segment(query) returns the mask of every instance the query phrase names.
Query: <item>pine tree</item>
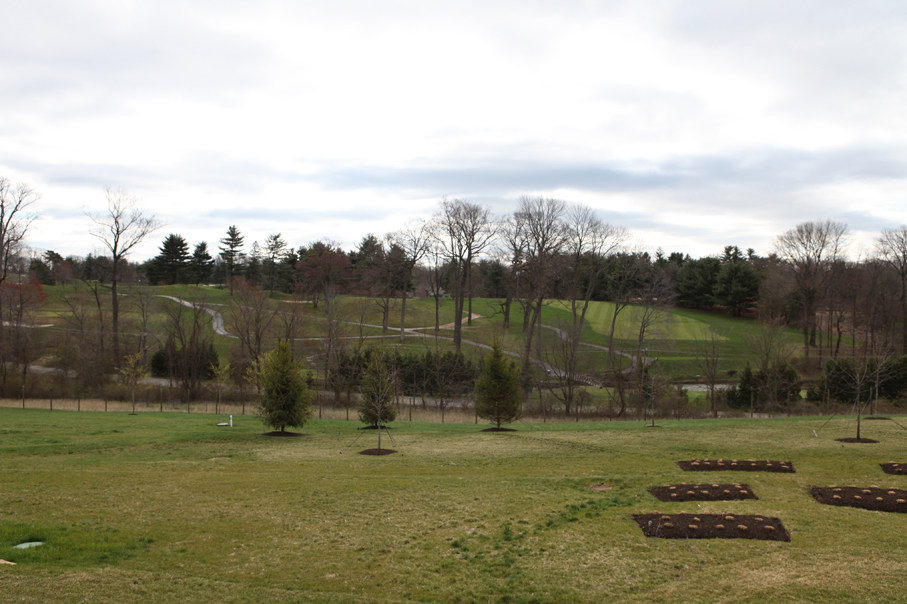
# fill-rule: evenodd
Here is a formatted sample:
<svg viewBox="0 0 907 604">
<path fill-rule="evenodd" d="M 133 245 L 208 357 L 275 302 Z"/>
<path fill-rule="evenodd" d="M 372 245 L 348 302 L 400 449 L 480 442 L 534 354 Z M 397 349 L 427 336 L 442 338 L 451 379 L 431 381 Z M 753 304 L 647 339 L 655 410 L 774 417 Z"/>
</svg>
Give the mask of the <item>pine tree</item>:
<svg viewBox="0 0 907 604">
<path fill-rule="evenodd" d="M 210 277 L 214 266 L 214 262 L 209 252 L 205 241 L 200 241 L 195 247 L 191 258 L 189 261 L 189 271 L 193 282 L 197 285 L 206 280 Z"/>
<path fill-rule="evenodd" d="M 287 427 L 303 427 L 311 415 L 311 407 L 313 392 L 308 385 L 308 376 L 301 363 L 295 360 L 292 350 L 287 342 L 280 342 L 277 347 L 265 356 L 261 369 L 261 397 L 259 415 L 266 424 L 284 433 Z"/>
<path fill-rule="evenodd" d="M 522 398 L 520 388 L 520 372 L 512 361 L 508 364 L 504 357 L 503 349 L 499 341 L 493 345 L 492 353 L 483 359 L 480 375 L 475 385 L 476 399 L 475 411 L 478 417 L 493 422 L 499 430 L 502 423 L 510 423 L 521 417 L 522 409 Z"/>
<path fill-rule="evenodd" d="M 242 263 L 242 254 L 241 250 L 244 239 L 235 225 L 231 225 L 227 230 L 226 236 L 219 241 L 223 246 L 219 248 L 221 251 L 220 255 L 224 264 L 226 276 L 226 282 L 230 288 L 231 296 L 233 292 L 232 283 L 232 278 L 237 274 L 237 266 Z"/>
<path fill-rule="evenodd" d="M 186 240 L 178 234 L 170 234 L 164 240 L 159 250 L 159 255 L 152 260 L 156 280 L 170 284 L 181 283 L 189 265 L 190 257 Z"/>
</svg>

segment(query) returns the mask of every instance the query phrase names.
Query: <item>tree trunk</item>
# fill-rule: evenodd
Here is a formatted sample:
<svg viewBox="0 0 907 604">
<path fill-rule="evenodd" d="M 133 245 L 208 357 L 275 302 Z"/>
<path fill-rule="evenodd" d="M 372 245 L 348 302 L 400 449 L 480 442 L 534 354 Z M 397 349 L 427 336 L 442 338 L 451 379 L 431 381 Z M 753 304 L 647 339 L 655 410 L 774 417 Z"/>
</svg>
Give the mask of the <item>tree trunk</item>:
<svg viewBox="0 0 907 604">
<path fill-rule="evenodd" d="M 407 296 L 405 290 L 401 297 L 401 311 L 400 334 L 400 341 L 402 344 L 405 340 L 405 320 L 406 304 Z"/>
</svg>

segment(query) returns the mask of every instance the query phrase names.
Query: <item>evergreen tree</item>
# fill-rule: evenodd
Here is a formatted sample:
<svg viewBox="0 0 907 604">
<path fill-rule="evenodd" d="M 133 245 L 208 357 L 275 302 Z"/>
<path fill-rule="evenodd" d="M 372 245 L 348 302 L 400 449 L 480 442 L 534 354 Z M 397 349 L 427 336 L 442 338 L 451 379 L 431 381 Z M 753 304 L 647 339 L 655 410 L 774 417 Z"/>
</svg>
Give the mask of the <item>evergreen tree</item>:
<svg viewBox="0 0 907 604">
<path fill-rule="evenodd" d="M 211 275 L 214 265 L 214 261 L 209 252 L 205 241 L 200 241 L 195 247 L 191 258 L 189 261 L 189 273 L 193 282 L 198 286 L 202 282 L 207 280 Z"/>
<path fill-rule="evenodd" d="M 361 381 L 361 402 L 358 408 L 358 415 L 362 422 L 380 429 L 384 425 L 396 419 L 397 411 L 393 404 L 395 389 L 395 376 L 388 366 L 384 351 L 377 349 L 372 349 L 368 351 L 368 363 Z M 380 433 L 379 435 L 379 450 L 380 448 Z"/>
<path fill-rule="evenodd" d="M 749 262 L 738 259 L 727 262 L 722 265 L 716 282 L 714 299 L 720 304 L 725 306 L 734 316 L 740 316 L 744 310 L 758 299 L 760 279 L 754 267 Z"/>
<path fill-rule="evenodd" d="M 238 272 L 238 267 L 242 262 L 242 254 L 241 249 L 243 245 L 244 238 L 235 225 L 231 225 L 227 230 L 226 236 L 219 241 L 222 244 L 220 256 L 224 265 L 226 282 L 230 288 L 231 296 L 233 291 L 232 284 L 232 279 Z"/>
<path fill-rule="evenodd" d="M 164 240 L 159 250 L 159 254 L 151 262 L 149 269 L 149 278 L 154 282 L 173 284 L 182 282 L 188 267 L 190 257 L 186 240 L 178 234 L 170 234 Z"/>
<path fill-rule="evenodd" d="M 280 342 L 277 347 L 265 356 L 261 371 L 261 398 L 259 415 L 266 425 L 284 432 L 287 427 L 302 427 L 310 417 L 313 393 L 308 384 L 308 376 L 301 363 L 295 360 L 292 350 L 287 342 Z"/>
<path fill-rule="evenodd" d="M 522 400 L 520 388 L 520 374 L 514 362 L 506 363 L 501 344 L 497 342 L 493 345 L 492 354 L 483 359 L 480 375 L 475 385 L 476 399 L 475 411 L 477 416 L 490 421 L 500 430 L 502 423 L 510 423 L 520 418 L 522 409 Z"/>
</svg>

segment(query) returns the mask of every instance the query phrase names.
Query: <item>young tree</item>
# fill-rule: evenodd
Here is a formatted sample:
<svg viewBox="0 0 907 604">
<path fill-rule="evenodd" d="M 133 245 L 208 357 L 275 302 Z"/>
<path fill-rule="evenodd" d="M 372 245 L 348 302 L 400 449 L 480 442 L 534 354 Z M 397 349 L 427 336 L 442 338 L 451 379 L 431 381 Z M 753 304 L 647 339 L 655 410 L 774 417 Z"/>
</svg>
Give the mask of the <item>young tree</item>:
<svg viewBox="0 0 907 604">
<path fill-rule="evenodd" d="M 311 415 L 311 404 L 313 393 L 308 384 L 308 376 L 302 364 L 295 359 L 289 343 L 280 341 L 277 347 L 265 356 L 261 371 L 261 397 L 259 415 L 265 424 L 282 432 L 288 427 L 303 427 Z"/>
<path fill-rule="evenodd" d="M 384 352 L 379 349 L 371 349 L 368 354 L 369 360 L 360 384 L 361 400 L 358 410 L 359 417 L 362 422 L 377 428 L 378 432 L 378 449 L 381 450 L 381 430 L 383 426 L 396 418 L 396 409 L 393 404 L 395 392 L 395 373 L 388 365 Z"/>
<path fill-rule="evenodd" d="M 480 375 L 475 384 L 476 402 L 475 409 L 477 416 L 494 423 L 499 430 L 502 423 L 510 423 L 520 418 L 522 411 L 522 396 L 520 386 L 520 372 L 512 361 L 508 363 L 505 359 L 500 341 L 494 343 L 491 354 L 483 359 Z"/>
<path fill-rule="evenodd" d="M 121 367 L 117 369 L 124 383 L 129 387 L 131 400 L 132 409 L 131 414 L 136 415 L 136 391 L 139 381 L 148 376 L 143 357 L 141 353 L 135 353 L 126 356 Z"/>
<path fill-rule="evenodd" d="M 90 233 L 101 241 L 110 254 L 111 262 L 110 271 L 111 311 L 114 363 L 120 361 L 119 315 L 119 298 L 118 287 L 122 266 L 126 257 L 142 240 L 159 227 L 159 223 L 154 216 L 145 216 L 137 206 L 135 199 L 123 191 L 107 188 L 106 193 L 108 207 L 106 216 L 101 217 L 89 216 L 95 224 Z"/>
</svg>

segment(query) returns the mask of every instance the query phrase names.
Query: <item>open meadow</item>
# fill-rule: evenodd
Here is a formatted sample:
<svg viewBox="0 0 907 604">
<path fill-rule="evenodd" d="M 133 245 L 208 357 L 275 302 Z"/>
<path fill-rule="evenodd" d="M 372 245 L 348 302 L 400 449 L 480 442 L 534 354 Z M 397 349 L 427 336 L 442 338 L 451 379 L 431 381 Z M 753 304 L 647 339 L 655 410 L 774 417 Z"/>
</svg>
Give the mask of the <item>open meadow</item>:
<svg viewBox="0 0 907 604">
<path fill-rule="evenodd" d="M 907 514 L 822 505 L 807 493 L 810 486 L 852 485 L 907 489 L 907 476 L 882 473 L 880 463 L 907 462 L 907 417 L 864 422 L 864 434 L 878 444 L 845 444 L 834 439 L 854 435 L 854 418 L 741 419 L 661 421 L 653 429 L 636 422 L 517 424 L 514 432 L 482 432 L 483 425 L 396 422 L 381 444 L 397 454 L 368 457 L 357 453 L 378 444 L 375 431 L 357 431 L 358 422 L 312 420 L 293 438 L 268 437 L 256 417 L 234 417 L 234 427 L 217 427 L 220 416 L 178 413 L 93 413 L 1 408 L 0 421 L 0 558 L 17 564 L 0 566 L 0 591 L 5 602 L 113 601 L 517 602 L 684 601 L 903 601 L 907 586 Z M 644 537 L 632 513 L 757 514 L 780 519 L 790 534 L 790 542 L 747 539 L 661 539 Z M 681 483 L 746 482 L 759 499 L 664 503 L 649 494 L 649 487 Z M 683 472 L 675 462 L 702 458 L 781 460 L 792 462 L 796 472 Z M 16 550 L 13 545 L 43 540 L 44 546 Z"/>
</svg>

